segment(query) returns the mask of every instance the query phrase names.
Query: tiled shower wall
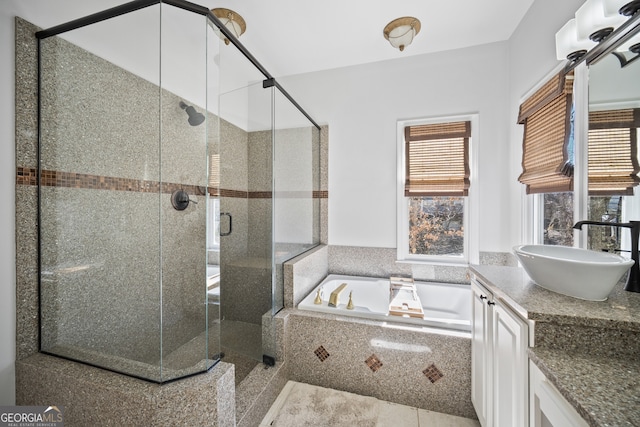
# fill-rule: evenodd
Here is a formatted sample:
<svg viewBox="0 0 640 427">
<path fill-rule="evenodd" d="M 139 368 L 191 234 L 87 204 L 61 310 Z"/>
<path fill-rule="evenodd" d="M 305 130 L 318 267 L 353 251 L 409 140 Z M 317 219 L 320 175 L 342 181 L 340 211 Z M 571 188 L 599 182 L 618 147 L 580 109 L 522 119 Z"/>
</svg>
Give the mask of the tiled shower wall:
<svg viewBox="0 0 640 427">
<path fill-rule="evenodd" d="M 157 298 L 157 283 L 148 283 L 145 274 L 157 275 L 160 266 L 152 249 L 158 247 L 158 241 L 150 236 L 146 245 L 131 247 L 131 239 L 141 233 L 157 236 L 158 217 L 162 216 L 175 245 L 166 247 L 166 253 L 172 258 L 163 268 L 167 268 L 168 293 L 176 307 L 166 317 L 172 321 L 187 320 L 172 331 L 178 333 L 169 339 L 168 348 L 178 346 L 186 337 L 179 335 L 193 330 L 189 322 L 196 321 L 201 327 L 199 310 L 190 307 L 195 282 L 202 285 L 205 273 L 185 258 L 192 249 L 203 255 L 203 234 L 197 224 L 204 223 L 201 207 L 181 216 L 166 207 L 169 194 L 159 192 L 157 178 L 149 168 L 148 174 L 130 176 L 117 168 L 131 166 L 140 158 L 131 152 L 115 157 L 86 156 L 90 149 L 81 129 L 66 130 L 74 147 L 68 155 L 57 156 L 59 162 L 50 162 L 42 200 L 49 203 L 51 215 L 62 214 L 71 219 L 67 226 L 54 230 L 57 244 L 75 255 L 70 260 L 57 259 L 54 250 L 42 254 L 51 261 L 44 287 L 64 276 L 69 286 L 65 289 L 49 288 L 56 292 L 43 310 L 64 310 L 63 320 L 78 328 L 77 335 L 55 328 L 43 341 L 59 338 L 67 342 L 87 340 L 86 345 L 103 348 L 102 344 L 91 342 L 91 333 L 77 316 L 82 316 L 99 334 L 111 327 L 131 328 L 126 341 L 104 339 L 123 355 L 139 349 L 141 358 L 157 361 L 159 346 L 152 355 L 141 345 L 155 346 L 153 337 L 145 336 L 151 331 L 135 317 L 158 312 L 159 304 L 152 308 L 146 298 Z M 70 426 L 91 423 L 138 424 L 155 420 L 161 423 L 235 426 L 234 365 L 221 362 L 209 372 L 165 385 L 153 385 L 148 382 L 39 353 L 38 238 L 36 170 L 37 166 L 37 66 L 35 26 L 16 17 L 16 302 L 16 403 L 20 405 L 46 405 L 52 402 L 65 407 L 65 423 Z M 72 58 L 95 70 L 123 79 L 112 83 L 141 85 L 130 90 L 138 91 L 148 86 L 95 57 L 69 45 L 60 47 Z M 177 163 L 172 184 L 197 184 L 191 175 L 182 176 Z M 122 272 L 122 260 L 109 258 L 112 250 L 114 256 L 122 251 L 134 270 Z M 97 305 L 73 292 L 74 287 L 88 288 Z M 96 241 L 78 235 L 80 228 L 91 228 Z M 79 102 L 68 110 L 48 112 L 63 115 L 87 106 Z M 73 164 L 75 154 L 88 160 L 86 169 Z M 173 116 L 186 123 L 183 111 L 168 111 L 167 121 Z M 78 79 L 73 90 L 96 90 Z M 92 145 L 99 150 L 119 141 L 110 141 Z M 195 250 L 181 243 L 178 237 L 191 239 Z M 128 224 L 134 236 L 127 236 L 119 226 Z M 92 215 L 79 214 L 83 207 L 92 207 Z M 109 129 L 101 128 L 101 133 L 92 137 L 107 137 Z M 59 67 L 71 66 L 71 62 L 64 59 L 58 62 Z M 189 152 L 177 162 L 191 163 Z M 165 92 L 165 102 L 175 103 L 175 98 Z M 101 107 L 113 107 L 117 100 L 112 99 Z M 106 281 L 119 278 L 120 287 Z M 196 138 L 186 131 L 185 141 Z M 178 271 L 185 266 L 189 269 L 185 275 Z M 122 319 L 123 305 L 129 309 Z M 46 135 L 52 139 L 67 135 Z M 87 277 L 87 270 L 93 270 L 92 278 Z M 43 221 L 50 218 L 45 211 Z M 183 137 L 180 129 L 175 135 Z"/>
<path fill-rule="evenodd" d="M 205 330 L 205 316 L 202 287 L 205 275 L 206 155 L 205 126 L 191 127 L 179 105 L 180 98 L 164 90 L 158 100 L 158 87 L 102 59 L 59 38 L 43 40 L 43 104 L 42 168 L 47 171 L 43 176 L 42 206 L 43 278 L 42 322 L 48 332 L 42 336 L 43 348 L 75 346 L 154 364 L 160 358 L 160 273 L 162 278 L 163 351 L 167 354 Z M 16 117 L 17 214 L 18 278 L 19 308 L 18 336 L 19 358 L 37 350 L 37 285 L 36 196 L 36 110 L 35 26 L 17 19 L 16 99 L 20 100 Z M 170 201 L 171 191 L 184 187 L 199 204 L 191 204 L 184 212 L 173 209 Z M 205 357 L 204 350 L 183 364 L 189 365 Z M 158 125 L 160 118 L 163 124 L 161 136 Z"/>
<path fill-rule="evenodd" d="M 282 261 L 288 259 L 288 255 L 310 246 L 312 242 L 322 238 L 322 234 L 313 234 L 313 221 L 322 222 L 321 229 L 326 232 L 326 192 L 316 190 L 312 195 L 310 189 L 319 187 L 326 178 L 320 178 L 320 172 L 327 169 L 321 166 L 321 160 L 327 156 L 326 127 L 322 131 L 323 138 L 311 127 L 245 132 L 229 124 L 223 131 L 221 143 L 221 166 L 230 177 L 223 175 L 221 186 L 247 193 L 247 199 L 223 197 L 221 203 L 221 211 L 231 213 L 233 217 L 233 230 L 232 235 L 221 237 L 221 271 L 225 284 L 222 289 L 223 315 L 225 319 L 260 324 L 264 313 L 270 310 L 272 304 L 271 283 L 271 255 L 276 259 L 275 286 L 276 305 L 282 305 L 283 279 Z M 226 228 L 226 218 L 222 217 L 222 228 Z"/>
</svg>

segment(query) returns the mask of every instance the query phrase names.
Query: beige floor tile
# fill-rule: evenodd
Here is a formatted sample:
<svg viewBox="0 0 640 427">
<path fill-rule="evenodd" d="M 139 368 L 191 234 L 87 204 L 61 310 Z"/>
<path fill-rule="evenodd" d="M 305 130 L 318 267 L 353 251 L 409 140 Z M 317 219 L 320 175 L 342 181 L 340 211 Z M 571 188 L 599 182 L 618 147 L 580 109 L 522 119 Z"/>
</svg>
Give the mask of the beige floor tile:
<svg viewBox="0 0 640 427">
<path fill-rule="evenodd" d="M 379 413 L 376 427 L 419 427 L 418 420 L 418 411 L 416 408 L 383 401 L 379 401 Z"/>
<path fill-rule="evenodd" d="M 301 427 L 305 426 L 314 427 L 481 427 L 477 421 L 383 401 L 371 397 L 310 385 L 289 380 L 261 423 L 259 427 Z"/>
<path fill-rule="evenodd" d="M 418 409 L 419 427 L 481 427 L 478 421 L 451 415 L 430 411 Z"/>
<path fill-rule="evenodd" d="M 288 381 L 278 396 L 265 416 L 262 421 L 259 427 L 270 427 L 272 422 L 276 417 L 278 413 L 284 404 L 294 386 L 298 383 L 292 381 Z"/>
</svg>

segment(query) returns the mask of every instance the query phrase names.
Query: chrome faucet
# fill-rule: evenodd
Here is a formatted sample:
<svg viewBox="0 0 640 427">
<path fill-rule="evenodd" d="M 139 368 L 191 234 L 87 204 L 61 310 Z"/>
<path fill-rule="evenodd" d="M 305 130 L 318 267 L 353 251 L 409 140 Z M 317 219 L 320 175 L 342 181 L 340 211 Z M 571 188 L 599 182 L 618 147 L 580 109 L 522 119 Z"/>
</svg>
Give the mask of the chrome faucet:
<svg viewBox="0 0 640 427">
<path fill-rule="evenodd" d="M 582 229 L 582 225 L 589 225 L 608 226 L 622 228 L 629 228 L 631 233 L 631 256 L 634 262 L 630 269 L 626 284 L 624 289 L 627 291 L 640 293 L 640 260 L 639 253 L 640 227 L 640 221 L 630 221 L 627 223 L 617 223 L 593 221 L 579 221 L 572 227 L 575 229 Z"/>
</svg>

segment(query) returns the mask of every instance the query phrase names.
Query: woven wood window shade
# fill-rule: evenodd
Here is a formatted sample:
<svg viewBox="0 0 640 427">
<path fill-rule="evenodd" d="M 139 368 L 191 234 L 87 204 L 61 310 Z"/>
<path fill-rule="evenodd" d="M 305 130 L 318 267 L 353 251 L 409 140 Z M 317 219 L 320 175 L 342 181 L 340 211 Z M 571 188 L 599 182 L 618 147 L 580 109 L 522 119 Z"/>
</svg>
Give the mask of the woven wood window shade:
<svg viewBox="0 0 640 427">
<path fill-rule="evenodd" d="M 519 113 L 518 124 L 524 124 L 523 152 L 522 165 L 523 171 L 517 180 L 526 185 L 527 194 L 553 192 L 569 191 L 573 190 L 573 178 L 562 173 L 564 167 L 570 165 L 568 148 L 571 132 L 571 120 L 573 73 L 566 74 L 560 73 L 551 79 L 547 83 L 521 104 Z"/>
<path fill-rule="evenodd" d="M 595 111 L 589 113 L 588 150 L 589 154 L 588 169 L 588 181 L 589 195 L 633 195 L 633 187 L 637 186 L 640 180 L 637 175 L 640 170 L 637 155 L 637 129 L 640 125 L 640 109 L 626 109 L 622 110 Z"/>
<path fill-rule="evenodd" d="M 471 136 L 471 122 L 467 121 L 421 125 L 405 127 L 405 160 L 406 167 L 405 196 L 409 197 L 426 196 L 467 196 L 470 183 L 469 154 L 469 140 Z"/>
<path fill-rule="evenodd" d="M 211 154 L 209 157 L 209 166 L 208 164 L 209 171 L 208 186 L 209 194 L 213 196 L 219 195 L 220 187 L 220 154 Z"/>
</svg>

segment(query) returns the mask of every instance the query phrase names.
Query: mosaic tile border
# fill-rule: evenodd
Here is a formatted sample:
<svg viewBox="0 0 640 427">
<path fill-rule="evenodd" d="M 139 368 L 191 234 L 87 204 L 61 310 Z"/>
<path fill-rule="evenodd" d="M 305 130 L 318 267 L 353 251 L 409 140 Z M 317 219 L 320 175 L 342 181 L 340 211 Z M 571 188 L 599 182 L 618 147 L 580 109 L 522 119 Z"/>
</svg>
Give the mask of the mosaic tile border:
<svg viewBox="0 0 640 427">
<path fill-rule="evenodd" d="M 321 345 L 314 351 L 314 353 L 318 358 L 321 362 L 324 362 L 330 355 L 326 349 Z"/>
<path fill-rule="evenodd" d="M 188 194 L 204 195 L 208 192 L 212 196 L 255 199 L 269 199 L 273 197 L 273 191 L 257 191 L 253 192 L 201 186 L 124 178 L 103 176 L 70 172 L 43 170 L 41 174 L 41 185 L 49 187 L 58 187 L 137 192 L 148 193 L 161 193 L 170 194 L 179 189 L 185 190 Z M 38 172 L 36 168 L 16 167 L 16 185 L 23 185 L 36 186 L 38 182 Z M 276 192 L 276 198 L 309 198 L 310 192 L 291 191 L 293 192 Z M 320 198 L 328 198 L 328 191 L 313 191 L 310 196 L 315 199 Z"/>
<path fill-rule="evenodd" d="M 422 371 L 423 373 L 431 383 L 434 383 L 444 377 L 444 375 L 434 364 L 429 365 L 426 369 Z"/>
<path fill-rule="evenodd" d="M 374 354 L 370 355 L 365 361 L 365 363 L 374 373 L 378 371 L 383 365 L 383 364 L 378 357 Z"/>
</svg>

